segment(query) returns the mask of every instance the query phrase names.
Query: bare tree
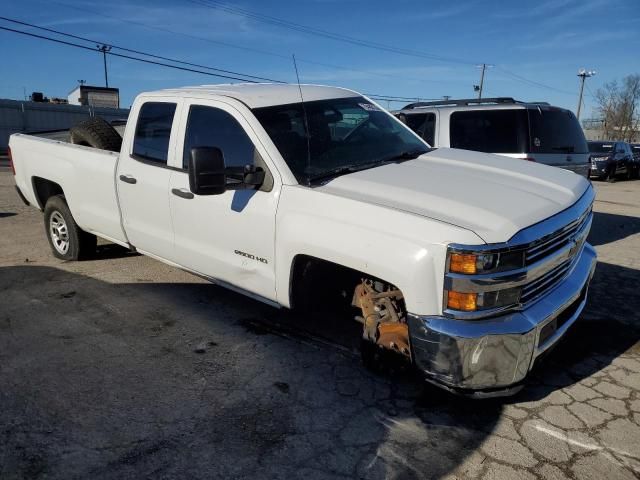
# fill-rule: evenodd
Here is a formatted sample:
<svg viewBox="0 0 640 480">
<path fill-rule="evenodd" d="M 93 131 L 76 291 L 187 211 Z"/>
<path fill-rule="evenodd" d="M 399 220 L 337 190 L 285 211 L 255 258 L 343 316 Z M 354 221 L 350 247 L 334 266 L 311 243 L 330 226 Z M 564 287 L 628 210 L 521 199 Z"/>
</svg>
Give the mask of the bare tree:
<svg viewBox="0 0 640 480">
<path fill-rule="evenodd" d="M 596 92 L 597 110 L 603 121 L 603 133 L 605 138 L 610 140 L 635 141 L 640 133 L 640 74 L 634 74 L 624 78 L 620 86 L 616 80 L 606 84 Z"/>
</svg>

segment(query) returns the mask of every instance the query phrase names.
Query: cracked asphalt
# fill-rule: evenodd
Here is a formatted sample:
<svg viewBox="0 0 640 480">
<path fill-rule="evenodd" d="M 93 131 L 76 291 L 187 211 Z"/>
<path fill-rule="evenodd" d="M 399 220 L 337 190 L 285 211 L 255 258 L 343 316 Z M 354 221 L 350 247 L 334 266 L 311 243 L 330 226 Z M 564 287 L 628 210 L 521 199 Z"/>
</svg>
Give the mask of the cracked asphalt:
<svg viewBox="0 0 640 480">
<path fill-rule="evenodd" d="M 363 368 L 353 347 L 354 326 L 326 319 L 336 344 L 322 337 L 319 322 L 297 319 L 148 258 L 103 244 L 95 260 L 67 264 L 53 259 L 45 239 L 41 213 L 20 203 L 9 171 L 0 172 L 0 478 L 107 479 L 148 478 L 270 478 L 527 479 L 631 479 L 640 477 L 640 229 L 639 182 L 597 183 L 596 215 L 590 239 L 600 255 L 587 309 L 564 341 L 535 369 L 526 388 L 513 398 L 477 402 L 455 397 L 423 384 L 411 373 L 376 375 Z"/>
</svg>

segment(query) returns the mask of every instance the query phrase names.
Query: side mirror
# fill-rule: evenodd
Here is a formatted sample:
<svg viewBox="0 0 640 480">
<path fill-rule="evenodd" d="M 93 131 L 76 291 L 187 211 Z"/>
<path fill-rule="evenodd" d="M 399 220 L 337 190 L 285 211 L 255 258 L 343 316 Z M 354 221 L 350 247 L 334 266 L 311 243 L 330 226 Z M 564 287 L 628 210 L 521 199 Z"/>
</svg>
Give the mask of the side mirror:
<svg viewBox="0 0 640 480">
<path fill-rule="evenodd" d="M 189 161 L 189 182 L 192 193 L 199 195 L 216 195 L 224 193 L 226 189 L 225 163 L 222 151 L 216 147 L 196 147 L 191 149 Z"/>
<path fill-rule="evenodd" d="M 230 190 L 255 189 L 264 183 L 265 177 L 265 170 L 254 165 L 226 167 L 223 153 L 218 147 L 195 147 L 191 149 L 189 163 L 189 180 L 191 192 L 198 195 L 218 195 Z"/>
<path fill-rule="evenodd" d="M 239 167 L 225 167 L 226 183 L 226 189 L 231 190 L 254 189 L 263 184 L 265 177 L 265 172 L 261 167 L 257 167 L 254 165 L 247 165 Z"/>
</svg>

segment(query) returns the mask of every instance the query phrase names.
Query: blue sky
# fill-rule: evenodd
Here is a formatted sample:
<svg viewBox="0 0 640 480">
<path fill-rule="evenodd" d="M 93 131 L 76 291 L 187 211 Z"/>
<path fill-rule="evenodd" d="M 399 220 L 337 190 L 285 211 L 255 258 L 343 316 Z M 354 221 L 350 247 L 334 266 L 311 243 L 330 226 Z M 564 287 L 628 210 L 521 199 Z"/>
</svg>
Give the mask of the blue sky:
<svg viewBox="0 0 640 480">
<path fill-rule="evenodd" d="M 492 64 L 485 77 L 485 96 L 512 96 L 525 100 L 542 100 L 576 110 L 579 67 L 597 70 L 597 75 L 587 80 L 584 117 L 589 116 L 594 103 L 591 96 L 602 84 L 640 71 L 640 0 L 541 0 L 537 2 L 488 0 L 462 1 L 293 0 L 264 2 L 245 0 L 227 5 L 328 31 L 419 53 L 415 56 L 374 49 L 291 30 L 205 5 L 210 0 L 112 0 L 108 3 L 73 0 L 4 0 L 0 15 L 116 45 L 229 70 L 286 81 L 296 81 L 290 55 L 295 52 L 302 82 L 345 86 L 365 93 L 429 98 L 474 96 L 472 84 L 478 84 L 481 62 Z M 3 64 L 0 86 L 0 98 L 23 98 L 23 92 L 42 91 L 49 96 L 66 96 L 80 78 L 94 85 L 104 85 L 101 54 L 0 31 L 0 53 Z M 108 61 L 110 86 L 120 87 L 123 106 L 128 106 L 138 92 L 168 87 L 225 82 L 221 79 L 110 57 Z M 1 20 L 0 25 L 36 32 Z"/>
</svg>

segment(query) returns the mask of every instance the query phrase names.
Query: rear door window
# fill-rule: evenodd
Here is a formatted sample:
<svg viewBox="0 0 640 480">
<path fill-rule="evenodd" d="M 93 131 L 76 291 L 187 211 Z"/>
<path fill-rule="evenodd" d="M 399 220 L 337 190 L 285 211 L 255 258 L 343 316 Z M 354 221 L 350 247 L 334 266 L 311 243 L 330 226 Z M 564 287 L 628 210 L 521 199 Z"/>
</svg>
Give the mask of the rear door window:
<svg viewBox="0 0 640 480">
<path fill-rule="evenodd" d="M 172 125 L 176 107 L 175 103 L 148 102 L 143 104 L 138 115 L 138 120 L 134 139 L 133 150 L 133 155 L 142 160 L 166 165 Z"/>
<path fill-rule="evenodd" d="M 407 125 L 430 145 L 434 146 L 435 128 L 436 117 L 434 113 L 424 113 L 420 114 L 410 114 L 405 116 L 405 120 Z"/>
<path fill-rule="evenodd" d="M 530 122 L 531 153 L 551 154 L 574 153 L 581 154 L 589 151 L 583 131 L 577 119 L 571 111 L 557 108 L 541 106 L 527 109 Z"/>
<path fill-rule="evenodd" d="M 490 153 L 526 153 L 528 144 L 527 123 L 526 109 L 501 109 L 499 110 L 476 110 L 460 111 L 452 113 L 450 119 L 450 147 Z"/>
</svg>

